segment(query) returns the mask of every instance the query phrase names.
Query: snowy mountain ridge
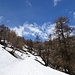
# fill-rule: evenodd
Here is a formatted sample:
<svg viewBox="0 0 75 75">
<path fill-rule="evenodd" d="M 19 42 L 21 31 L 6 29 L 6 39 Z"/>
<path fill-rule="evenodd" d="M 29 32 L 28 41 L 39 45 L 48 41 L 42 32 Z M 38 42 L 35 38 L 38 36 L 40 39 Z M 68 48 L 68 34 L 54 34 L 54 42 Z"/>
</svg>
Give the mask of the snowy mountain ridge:
<svg viewBox="0 0 75 75">
<path fill-rule="evenodd" d="M 24 53 L 22 53 L 18 51 L 15 52 L 15 54 L 17 58 L 16 58 L 9 53 L 8 51 L 11 51 L 13 49 L 6 47 L 6 49 L 3 48 L 3 45 L 0 45 L 0 75 L 67 75 L 67 74 L 60 72 L 49 67 L 46 67 L 41 64 L 41 63 L 45 64 L 44 63 L 40 57 L 32 55 L 32 54 L 28 52 Z M 37 62 L 40 61 L 42 63 Z M 37 59 L 38 61 L 36 61 Z"/>
</svg>

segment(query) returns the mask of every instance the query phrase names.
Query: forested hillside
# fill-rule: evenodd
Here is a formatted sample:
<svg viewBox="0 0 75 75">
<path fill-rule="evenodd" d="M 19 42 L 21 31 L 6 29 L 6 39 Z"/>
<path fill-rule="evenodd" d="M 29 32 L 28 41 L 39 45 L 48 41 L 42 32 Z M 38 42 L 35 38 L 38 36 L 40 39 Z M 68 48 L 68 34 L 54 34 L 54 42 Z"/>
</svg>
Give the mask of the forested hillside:
<svg viewBox="0 0 75 75">
<path fill-rule="evenodd" d="M 75 73 L 75 28 L 70 26 L 69 27 L 69 22 L 68 18 L 64 17 L 59 17 L 59 18 L 55 20 L 55 28 L 54 33 L 49 35 L 49 39 L 44 41 L 41 40 L 39 35 L 36 35 L 34 42 L 32 39 L 27 39 L 26 41 L 25 37 L 21 37 L 16 34 L 15 31 L 10 30 L 10 28 L 9 28 L 4 25 L 0 25 L 0 44 L 4 45 L 4 48 L 9 47 L 13 49 L 13 50 L 9 52 L 12 54 L 14 54 L 16 50 L 17 51 L 23 52 L 27 51 L 24 49 L 26 48 L 28 49 L 28 53 L 29 52 L 36 56 L 40 56 L 43 60 L 45 62 L 45 66 L 49 66 L 54 69 L 56 69 L 69 74 L 72 75 L 74 75 Z"/>
</svg>

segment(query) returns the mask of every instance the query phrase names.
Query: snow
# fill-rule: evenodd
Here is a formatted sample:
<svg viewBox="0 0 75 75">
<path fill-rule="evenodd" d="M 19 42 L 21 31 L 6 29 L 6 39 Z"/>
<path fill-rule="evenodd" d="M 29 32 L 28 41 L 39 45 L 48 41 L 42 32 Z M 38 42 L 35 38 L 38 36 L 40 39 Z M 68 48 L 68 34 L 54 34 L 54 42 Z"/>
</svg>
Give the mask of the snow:
<svg viewBox="0 0 75 75">
<path fill-rule="evenodd" d="M 4 49 L 2 47 L 4 46 L 0 45 L 0 70 L 3 68 L 8 66 L 12 64 L 13 63 L 15 63 L 13 62 L 18 60 L 10 54 Z"/>
<path fill-rule="evenodd" d="M 7 52 L 8 51 L 12 51 L 13 49 L 6 47 Z"/>
<path fill-rule="evenodd" d="M 25 54 L 25 53 L 21 55 L 19 52 L 17 52 L 15 53 L 21 57 L 22 56 L 24 60 L 18 59 L 14 57 L 4 49 L 3 50 L 2 45 L 0 45 L 0 75 L 67 75 L 67 74 L 60 72 L 49 67 L 46 67 L 42 65 L 42 64 L 37 61 L 36 60 L 36 59 L 42 62 L 43 62 L 41 58 L 36 56 L 34 56 L 28 52 L 28 53 Z"/>
</svg>

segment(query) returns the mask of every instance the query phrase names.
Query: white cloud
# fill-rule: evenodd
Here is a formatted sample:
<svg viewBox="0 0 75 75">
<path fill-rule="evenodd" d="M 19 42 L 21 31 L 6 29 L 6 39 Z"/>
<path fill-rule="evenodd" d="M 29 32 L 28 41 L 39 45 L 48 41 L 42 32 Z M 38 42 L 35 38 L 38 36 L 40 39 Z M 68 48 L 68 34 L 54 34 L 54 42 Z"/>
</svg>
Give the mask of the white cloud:
<svg viewBox="0 0 75 75">
<path fill-rule="evenodd" d="M 26 1 L 27 6 L 33 7 L 32 6 L 32 4 L 28 1 Z"/>
<path fill-rule="evenodd" d="M 15 31 L 18 36 L 23 36 L 24 28 L 23 26 L 18 26 L 20 27 L 9 28 L 14 31 Z"/>
<path fill-rule="evenodd" d="M 7 20 L 7 23 L 11 21 L 9 20 Z"/>
<path fill-rule="evenodd" d="M 48 35 L 51 34 L 53 34 L 54 26 L 56 24 L 51 24 L 50 22 L 46 23 L 45 23 L 41 26 L 37 25 L 36 23 L 32 24 L 30 24 L 27 22 L 26 21 L 23 25 L 23 26 L 16 27 L 12 28 L 11 29 L 15 31 L 18 36 L 31 36 L 36 37 L 34 36 L 39 35 L 41 39 L 46 40 L 44 39 L 48 39 Z"/>
<path fill-rule="evenodd" d="M 75 12 L 73 12 L 73 16 L 75 19 Z"/>
<path fill-rule="evenodd" d="M 0 21 L 1 23 L 4 19 L 4 17 L 2 16 L 0 16 Z"/>
<path fill-rule="evenodd" d="M 59 2 L 62 0 L 54 0 L 54 5 L 55 7 L 58 3 Z"/>
<path fill-rule="evenodd" d="M 72 11 L 67 12 L 70 14 L 72 14 Z"/>
<path fill-rule="evenodd" d="M 3 22 L 3 21 L 8 23 L 9 22 L 11 21 L 9 20 L 7 20 L 4 16 L 0 16 L 0 23 Z"/>
<path fill-rule="evenodd" d="M 55 24 L 51 24 L 50 22 L 45 23 L 41 26 L 40 26 L 37 24 L 36 23 L 30 24 L 27 22 L 25 22 L 22 26 L 11 28 L 11 30 L 14 30 L 18 36 L 24 36 L 31 37 L 29 36 L 36 37 L 36 35 L 39 35 L 42 40 L 48 40 L 48 36 L 51 34 L 52 34 L 52 38 L 56 38 L 56 35 L 54 35 L 55 30 L 54 26 L 55 28 Z M 71 34 L 72 36 L 75 32 L 74 32 L 72 33 Z M 75 26 L 73 26 L 74 27 L 75 29 Z M 72 27 L 72 26 L 71 25 L 71 27 Z"/>
<path fill-rule="evenodd" d="M 75 18 L 75 11 L 70 11 L 68 12 L 73 18 L 74 20 Z"/>
</svg>

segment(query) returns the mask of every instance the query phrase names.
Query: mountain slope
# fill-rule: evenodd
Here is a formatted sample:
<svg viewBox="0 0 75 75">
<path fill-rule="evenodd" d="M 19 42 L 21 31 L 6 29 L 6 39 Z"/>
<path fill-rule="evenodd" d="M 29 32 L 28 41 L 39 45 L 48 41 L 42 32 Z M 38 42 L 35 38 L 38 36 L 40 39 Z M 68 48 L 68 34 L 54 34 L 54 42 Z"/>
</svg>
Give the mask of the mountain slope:
<svg viewBox="0 0 75 75">
<path fill-rule="evenodd" d="M 2 48 L 2 45 L 0 45 L 0 74 L 3 75 L 67 75 L 67 74 L 57 71 L 49 67 L 46 67 L 42 65 L 34 59 L 36 59 L 36 58 L 42 62 L 42 60 L 41 60 L 37 57 L 34 56 L 29 53 L 27 54 L 23 54 L 22 56 L 24 60 L 20 59 L 17 59 L 14 57 L 9 53 Z"/>
</svg>

